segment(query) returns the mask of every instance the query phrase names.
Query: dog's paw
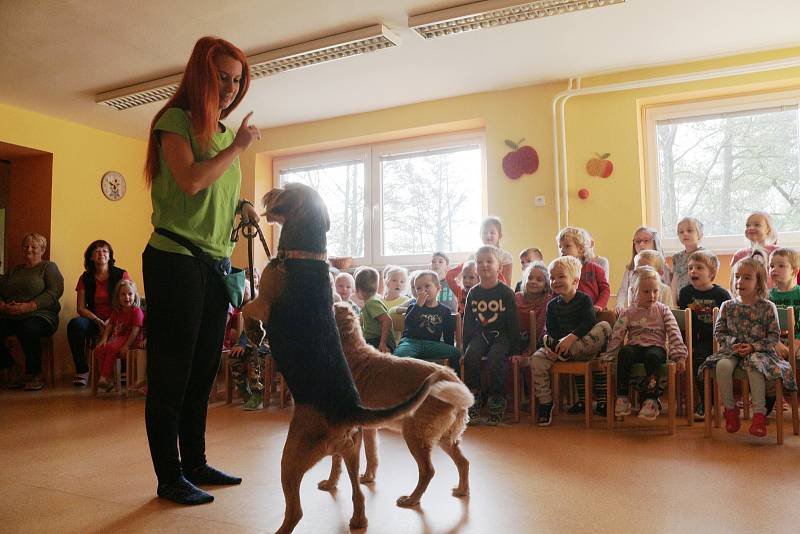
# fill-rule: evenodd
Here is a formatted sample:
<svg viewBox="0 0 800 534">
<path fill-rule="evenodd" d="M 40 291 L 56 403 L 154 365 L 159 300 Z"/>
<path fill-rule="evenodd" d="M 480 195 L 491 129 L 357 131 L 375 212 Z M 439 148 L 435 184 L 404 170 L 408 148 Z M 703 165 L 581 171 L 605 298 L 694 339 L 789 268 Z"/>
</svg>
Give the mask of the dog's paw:
<svg viewBox="0 0 800 534">
<path fill-rule="evenodd" d="M 250 318 L 245 321 L 245 331 L 248 342 L 257 347 L 261 345 L 265 337 L 265 333 L 260 320 Z"/>
<path fill-rule="evenodd" d="M 416 507 L 419 503 L 419 499 L 416 499 L 409 496 L 402 496 L 396 500 L 397 506 L 404 507 Z"/>
<path fill-rule="evenodd" d="M 348 524 L 351 529 L 365 529 L 368 525 L 368 521 L 366 517 L 359 517 L 353 516 Z"/>
<path fill-rule="evenodd" d="M 456 487 L 452 489 L 452 495 L 455 497 L 464 497 L 469 496 L 470 492 L 469 493 L 469 488 L 464 488 Z"/>
<path fill-rule="evenodd" d="M 326 479 L 318 483 L 318 488 L 319 490 L 332 492 L 336 490 L 337 486 L 336 482 Z"/>
<path fill-rule="evenodd" d="M 360 483 L 363 484 L 371 484 L 375 482 L 375 475 L 371 473 L 365 473 L 360 476 Z"/>
</svg>

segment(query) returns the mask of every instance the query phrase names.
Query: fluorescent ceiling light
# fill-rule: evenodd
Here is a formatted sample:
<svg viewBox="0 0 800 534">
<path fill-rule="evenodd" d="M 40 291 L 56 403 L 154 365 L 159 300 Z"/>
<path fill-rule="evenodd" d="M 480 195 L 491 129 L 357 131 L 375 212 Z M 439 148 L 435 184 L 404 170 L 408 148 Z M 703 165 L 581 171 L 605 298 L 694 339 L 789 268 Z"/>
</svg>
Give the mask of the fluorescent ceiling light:
<svg viewBox="0 0 800 534">
<path fill-rule="evenodd" d="M 508 24 L 588 9 L 623 3 L 626 0 L 539 0 L 524 2 L 517 0 L 484 0 L 441 10 L 415 15 L 408 19 L 408 26 L 426 39 L 442 37 L 464 32 L 500 26 Z"/>
<path fill-rule="evenodd" d="M 304 67 L 396 46 L 400 44 L 400 37 L 381 24 L 368 27 L 270 51 L 247 57 L 252 79 L 261 78 Z M 121 110 L 167 99 L 176 91 L 182 77 L 181 73 L 98 94 L 94 99 L 97 103 Z"/>
</svg>

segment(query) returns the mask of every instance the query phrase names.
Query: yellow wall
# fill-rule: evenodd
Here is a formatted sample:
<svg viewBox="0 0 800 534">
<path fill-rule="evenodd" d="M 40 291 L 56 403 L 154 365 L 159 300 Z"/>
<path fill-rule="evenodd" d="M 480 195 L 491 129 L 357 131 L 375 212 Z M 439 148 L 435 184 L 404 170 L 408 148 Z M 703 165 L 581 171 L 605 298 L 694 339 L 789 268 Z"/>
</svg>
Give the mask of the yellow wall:
<svg viewBox="0 0 800 534">
<path fill-rule="evenodd" d="M 101 131 L 71 122 L 0 104 L 0 141 L 53 153 L 52 174 L 52 212 L 49 250 L 51 259 L 57 263 L 65 279 L 65 291 L 62 300 L 61 322 L 55 345 L 57 370 L 62 376 L 71 375 L 74 371 L 66 340 L 66 322 L 75 315 L 76 295 L 74 288 L 78 278 L 83 271 L 83 251 L 92 240 L 102 238 L 110 242 L 114 248 L 118 265 L 126 269 L 141 288 L 141 254 L 151 230 L 149 221 L 151 210 L 149 195 L 144 187 L 142 176 L 146 146 L 143 141 Z M 111 202 L 102 195 L 100 188 L 100 177 L 107 170 L 117 170 L 127 178 L 127 194 L 121 201 Z"/>
<path fill-rule="evenodd" d="M 550 101 L 561 89 L 561 84 L 548 84 L 451 98 L 326 120 L 264 130 L 261 141 L 253 150 L 261 153 L 256 175 L 258 192 L 262 193 L 272 183 L 271 158 L 276 155 L 322 149 L 464 129 L 484 128 L 486 133 L 487 169 L 487 213 L 502 216 L 505 236 L 501 244 L 515 256 L 523 247 L 540 246 L 550 258 L 555 254 L 556 247 L 553 238 L 557 230 L 552 204 L 554 192 L 550 122 Z M 537 149 L 540 159 L 540 166 L 536 173 L 513 181 L 502 173 L 501 160 L 509 150 L 504 144 L 505 139 L 521 140 Z M 534 208 L 534 198 L 537 194 L 547 196 L 547 207 Z M 245 174 L 256 171 L 253 164 L 245 164 Z"/>
<path fill-rule="evenodd" d="M 505 235 L 503 246 L 514 254 L 526 246 L 539 246 L 548 260 L 556 254 L 555 236 L 557 228 L 554 200 L 551 112 L 552 97 L 566 88 L 566 82 L 463 96 L 314 122 L 269 129 L 263 132 L 263 141 L 253 150 L 260 152 L 258 170 L 253 162 L 248 168 L 256 178 L 256 191 L 263 191 L 272 183 L 270 157 L 383 140 L 388 136 L 412 136 L 438 129 L 453 129 L 452 123 L 459 121 L 484 125 L 487 139 L 488 195 L 488 212 L 503 217 Z M 644 211 L 643 164 L 640 155 L 640 118 L 643 106 L 800 86 L 800 69 L 794 69 L 590 96 L 575 96 L 566 103 L 570 214 L 569 224 L 586 227 L 595 237 L 597 253 L 610 259 L 612 294 L 616 292 L 625 263 L 630 260 L 630 244 L 634 229 L 646 223 Z M 583 79 L 583 87 L 654 78 L 800 56 L 799 47 L 624 72 Z M 508 150 L 503 143 L 505 138 L 518 139 L 523 137 L 538 151 L 541 163 L 538 171 L 517 181 L 504 178 L 500 162 Z M 585 170 L 586 162 L 597 152 L 611 152 L 615 170 L 609 179 L 589 177 Z M 535 209 L 532 198 L 537 195 L 546 195 L 547 207 Z M 587 200 L 578 200 L 577 191 L 586 187 L 591 193 Z M 727 286 L 726 269 L 716 280 Z M 519 278 L 519 266 L 514 265 L 514 279 Z M 722 264 L 727 264 L 729 258 L 721 257 Z"/>
</svg>

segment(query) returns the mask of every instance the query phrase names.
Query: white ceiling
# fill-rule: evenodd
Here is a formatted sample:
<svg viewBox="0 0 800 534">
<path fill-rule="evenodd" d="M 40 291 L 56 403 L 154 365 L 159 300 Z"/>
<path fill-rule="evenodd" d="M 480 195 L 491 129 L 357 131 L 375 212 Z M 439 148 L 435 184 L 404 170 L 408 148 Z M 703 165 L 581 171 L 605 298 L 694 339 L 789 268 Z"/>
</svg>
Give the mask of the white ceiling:
<svg viewBox="0 0 800 534">
<path fill-rule="evenodd" d="M 439 98 L 557 80 L 573 76 L 800 44 L 800 0 L 629 0 L 624 4 L 426 41 L 406 27 L 408 15 L 461 4 L 469 0 L 173 0 L 0 0 L 0 102 L 135 137 L 145 137 L 150 120 L 161 103 L 119 112 L 93 103 L 96 93 L 180 72 L 197 37 L 212 34 L 228 39 L 250 54 L 378 23 L 387 25 L 402 37 L 402 46 L 254 81 L 246 100 L 229 120 L 234 126 L 248 110 L 255 110 L 255 123 L 263 128 L 373 110 Z"/>
</svg>

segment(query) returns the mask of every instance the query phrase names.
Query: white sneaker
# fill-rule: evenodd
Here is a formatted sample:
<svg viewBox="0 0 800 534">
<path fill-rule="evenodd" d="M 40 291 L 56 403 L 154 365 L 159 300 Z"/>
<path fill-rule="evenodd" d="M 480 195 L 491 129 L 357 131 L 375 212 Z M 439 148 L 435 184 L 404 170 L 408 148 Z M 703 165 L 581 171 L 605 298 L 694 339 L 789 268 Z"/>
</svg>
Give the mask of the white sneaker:
<svg viewBox="0 0 800 534">
<path fill-rule="evenodd" d="M 660 413 L 659 405 L 657 400 L 648 398 L 644 401 L 637 417 L 648 420 L 655 420 Z"/>
<path fill-rule="evenodd" d="M 630 400 L 626 397 L 617 397 L 615 404 L 615 416 L 619 417 L 631 415 L 631 405 Z"/>
</svg>

